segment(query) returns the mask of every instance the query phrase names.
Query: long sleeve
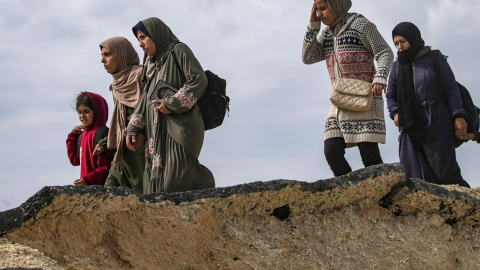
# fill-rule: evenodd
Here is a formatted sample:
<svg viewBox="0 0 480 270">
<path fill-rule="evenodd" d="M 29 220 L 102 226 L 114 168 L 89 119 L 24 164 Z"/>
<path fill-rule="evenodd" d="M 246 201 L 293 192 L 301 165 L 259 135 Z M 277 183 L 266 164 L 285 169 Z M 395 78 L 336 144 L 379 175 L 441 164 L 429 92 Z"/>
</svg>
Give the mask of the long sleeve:
<svg viewBox="0 0 480 270">
<path fill-rule="evenodd" d="M 70 161 L 73 166 L 79 166 L 80 164 L 80 157 L 78 152 L 77 145 L 78 139 L 80 135 L 72 133 L 69 133 L 66 141 L 67 151 L 68 156 Z"/>
<path fill-rule="evenodd" d="M 99 157 L 96 160 L 98 166 L 94 171 L 89 173 L 85 176 L 83 178 L 88 185 L 104 185 L 105 182 L 110 170 L 111 164 L 113 157 L 113 153 L 109 151 L 105 151 L 101 154 L 97 156 Z"/>
<path fill-rule="evenodd" d="M 208 81 L 204 71 L 198 60 L 190 49 L 185 44 L 181 43 L 176 45 L 173 52 L 177 63 L 176 63 L 182 71 L 186 81 L 176 94 L 165 99 L 165 106 L 172 112 L 178 114 L 184 113 L 190 110 L 193 106 L 201 97 L 205 91 Z"/>
<path fill-rule="evenodd" d="M 98 143 L 103 149 L 107 149 L 108 139 L 108 137 L 106 137 L 98 141 Z"/>
<path fill-rule="evenodd" d="M 325 54 L 322 40 L 317 41 L 317 37 L 320 31 L 320 22 L 310 22 L 307 28 L 303 43 L 302 52 L 302 60 L 304 64 L 313 64 L 325 60 Z M 322 35 L 320 38 L 324 37 Z"/>
<path fill-rule="evenodd" d="M 444 85 L 446 92 L 446 96 L 450 114 L 453 119 L 458 118 L 465 118 L 466 114 L 463 108 L 459 89 L 453 72 L 446 59 L 442 54 L 438 54 L 438 62 L 440 74 L 442 81 L 445 85 Z"/>
<path fill-rule="evenodd" d="M 387 90 L 386 96 L 387 100 L 387 105 L 390 117 L 393 121 L 395 115 L 398 113 L 397 96 L 397 78 L 398 72 L 397 74 L 396 69 L 398 69 L 398 62 L 395 62 L 392 69 L 393 69 L 389 76 Z"/>
<path fill-rule="evenodd" d="M 394 55 L 390 47 L 380 33 L 374 23 L 368 21 L 365 26 L 362 32 L 362 42 L 365 48 L 373 54 L 377 62 L 378 66 L 373 82 L 374 83 L 387 84 L 387 79 L 394 60 Z"/>
<path fill-rule="evenodd" d="M 131 116 L 131 118 L 126 129 L 126 134 L 134 136 L 139 133 L 144 133 L 145 123 L 145 118 L 146 108 L 148 100 L 148 92 L 145 88 Z"/>
</svg>

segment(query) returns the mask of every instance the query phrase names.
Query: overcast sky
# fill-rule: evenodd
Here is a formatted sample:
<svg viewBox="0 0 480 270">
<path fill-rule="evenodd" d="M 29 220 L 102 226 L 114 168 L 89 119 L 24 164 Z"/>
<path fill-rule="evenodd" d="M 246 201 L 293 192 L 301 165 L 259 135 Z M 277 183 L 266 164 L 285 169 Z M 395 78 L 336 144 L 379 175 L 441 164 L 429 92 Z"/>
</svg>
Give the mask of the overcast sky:
<svg viewBox="0 0 480 270">
<path fill-rule="evenodd" d="M 151 16 L 159 17 L 170 27 L 177 37 L 191 48 L 205 69 L 210 69 L 227 80 L 227 93 L 231 99 L 231 111 L 223 126 L 207 132 L 200 161 L 214 172 L 217 186 L 221 187 L 256 181 L 288 179 L 312 182 L 333 177 L 323 155 L 323 139 L 324 125 L 330 104 L 329 97 L 331 86 L 324 62 L 308 66 L 301 62 L 302 44 L 313 1 L 255 0 L 187 0 L 179 1 L 155 0 L 119 1 L 71 0 L 0 0 L 0 75 L 0 125 L 1 131 L 0 150 L 0 211 L 16 207 L 45 186 L 68 185 L 79 178 L 80 169 L 70 165 L 67 156 L 65 142 L 68 133 L 79 123 L 78 116 L 71 105 L 75 97 L 80 91 L 91 91 L 100 94 L 109 101 L 110 116 L 114 105 L 108 87 L 112 80 L 101 64 L 99 44 L 106 39 L 122 35 L 131 41 L 142 59 L 143 55 L 130 29 L 139 21 Z M 388 0 L 353 0 L 352 12 L 361 13 L 374 23 L 392 48 L 391 31 L 396 24 L 403 21 L 411 21 L 419 27 L 426 43 L 446 54 L 458 80 L 469 89 L 476 103 L 480 104 L 479 50 L 480 34 L 476 27 L 480 26 L 479 5 L 478 0 L 405 0 L 400 2 Z M 458 159 L 465 179 L 474 187 L 479 187 L 478 166 L 480 145 L 470 142 L 457 150 Z M 398 162 L 398 132 L 387 113 L 387 143 L 380 146 L 383 160 L 388 163 Z M 363 168 L 357 147 L 347 150 L 347 158 L 354 170 Z"/>
</svg>

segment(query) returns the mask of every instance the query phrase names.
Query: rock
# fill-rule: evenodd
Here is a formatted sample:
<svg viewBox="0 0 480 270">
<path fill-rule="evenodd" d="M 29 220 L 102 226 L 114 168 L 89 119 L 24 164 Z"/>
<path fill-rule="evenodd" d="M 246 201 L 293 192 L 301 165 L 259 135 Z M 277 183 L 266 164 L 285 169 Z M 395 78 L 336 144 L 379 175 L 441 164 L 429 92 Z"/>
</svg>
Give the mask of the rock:
<svg viewBox="0 0 480 270">
<path fill-rule="evenodd" d="M 16 208 L 2 212 L 0 212 L 0 236 L 4 233 L 10 230 L 18 227 L 33 217 L 42 209 L 48 206 L 56 196 L 63 194 L 68 195 L 81 194 L 79 195 L 87 194 L 91 194 L 93 195 L 109 193 L 118 196 L 127 196 L 135 193 L 134 191 L 128 188 L 120 187 L 87 186 L 76 187 L 75 186 L 55 186 L 51 187 L 45 187 L 35 194 L 24 203 Z"/>
<path fill-rule="evenodd" d="M 400 164 L 382 164 L 357 171 L 344 176 L 310 183 L 288 180 L 278 180 L 181 193 L 140 195 L 126 188 L 107 188 L 99 186 L 79 187 L 45 187 L 19 207 L 0 214 L 0 230 L 5 238 L 37 249 L 67 269 L 150 269 L 154 267 L 165 269 L 409 269 L 475 269 L 480 262 L 479 190 L 453 186 L 437 186 L 416 179 L 402 180 L 403 174 Z"/>
</svg>

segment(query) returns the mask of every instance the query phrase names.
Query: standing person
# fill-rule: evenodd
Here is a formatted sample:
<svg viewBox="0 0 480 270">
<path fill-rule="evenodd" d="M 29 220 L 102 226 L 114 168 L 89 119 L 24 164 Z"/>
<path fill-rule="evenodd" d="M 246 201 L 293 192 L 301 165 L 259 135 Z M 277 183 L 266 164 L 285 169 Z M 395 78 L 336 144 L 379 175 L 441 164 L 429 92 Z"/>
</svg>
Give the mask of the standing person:
<svg viewBox="0 0 480 270">
<path fill-rule="evenodd" d="M 435 69 L 432 65 L 430 47 L 425 45 L 418 28 L 410 22 L 404 22 L 397 25 L 392 32 L 392 38 L 397 49 L 398 59 L 394 64 L 388 82 L 387 103 L 390 116 L 400 131 L 399 140 L 399 152 L 400 160 L 405 172 L 405 178 L 418 178 L 436 184 L 456 184 L 469 187 L 468 183 L 462 178 L 461 171 L 456 161 L 455 146 L 455 131 L 460 139 L 465 138 L 467 133 L 467 125 L 458 86 L 453 73 L 445 57 L 438 53 L 438 63 L 440 74 L 436 74 Z M 442 90 L 437 75 L 441 75 L 441 81 L 446 89 Z"/>
<path fill-rule="evenodd" d="M 66 141 L 68 157 L 73 166 L 81 166 L 81 173 L 80 178 L 74 181 L 73 185 L 104 185 L 109 170 L 113 155 L 107 151 L 95 156 L 92 155 L 96 144 L 95 139 L 106 137 L 109 129 L 105 127 L 108 117 L 108 105 L 104 98 L 96 94 L 88 92 L 81 92 L 76 99 L 76 109 L 80 120 L 82 124 L 74 127 L 72 131 L 68 136 Z M 80 138 L 80 148 L 78 144 Z"/>
<path fill-rule="evenodd" d="M 340 108 L 332 104 L 327 118 L 324 137 L 324 152 L 328 163 L 335 176 L 340 176 L 353 171 L 345 158 L 345 147 L 358 146 L 363 163 L 365 167 L 377 164 L 383 163 L 377 143 L 385 143 L 386 135 L 382 93 L 386 88 L 388 74 L 393 61 L 393 52 L 378 31 L 375 25 L 359 14 L 348 12 L 351 6 L 351 0 L 315 0 L 311 12 L 310 22 L 303 42 L 302 59 L 305 64 L 311 64 L 325 60 L 332 84 L 340 77 L 346 77 L 362 80 L 372 84 L 373 106 L 366 112 L 353 111 Z M 379 69 L 375 72 L 374 59 L 376 59 Z M 320 35 L 321 21 L 326 25 Z"/>
<path fill-rule="evenodd" d="M 167 25 L 157 18 L 149 18 L 136 24 L 132 30 L 145 54 L 149 56 L 154 69 L 144 70 L 144 77 L 145 85 L 144 92 L 137 106 L 127 129 L 127 146 L 134 151 L 146 141 L 146 163 L 144 177 L 144 193 L 167 192 L 175 192 L 211 188 L 215 186 L 213 174 L 204 166 L 199 163 L 198 159 L 204 138 L 204 124 L 200 109 L 195 103 L 202 96 L 207 84 L 207 78 L 200 64 L 190 49 L 184 43 L 178 43 L 178 40 Z M 149 98 L 160 80 L 180 90 L 176 92 L 166 92 L 162 98 L 151 101 Z"/>
<path fill-rule="evenodd" d="M 140 97 L 143 90 L 142 76 L 142 66 L 139 65 L 139 58 L 137 53 L 130 42 L 125 37 L 115 37 L 106 40 L 100 44 L 100 48 L 102 57 L 101 60 L 106 71 L 112 75 L 113 81 L 110 87 L 115 104 L 111 121 L 110 131 L 107 138 L 100 142 L 101 148 L 95 153 L 100 153 L 106 148 L 110 150 L 116 150 L 111 169 L 106 181 L 105 186 L 123 186 L 131 188 L 142 195 L 143 191 L 143 175 L 145 164 L 145 159 L 144 148 L 140 147 L 137 151 L 132 151 L 127 148 L 125 142 L 125 133 L 128 122 Z"/>
</svg>

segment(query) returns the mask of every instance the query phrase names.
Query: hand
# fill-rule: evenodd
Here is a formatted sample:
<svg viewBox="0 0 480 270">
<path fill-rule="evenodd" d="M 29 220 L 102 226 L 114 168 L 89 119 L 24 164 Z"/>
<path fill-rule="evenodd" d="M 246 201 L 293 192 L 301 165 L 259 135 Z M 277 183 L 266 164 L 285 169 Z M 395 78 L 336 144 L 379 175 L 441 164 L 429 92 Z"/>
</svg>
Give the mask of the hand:
<svg viewBox="0 0 480 270">
<path fill-rule="evenodd" d="M 80 179 L 78 179 L 73 182 L 74 185 L 77 186 L 83 185 L 87 185 L 84 179 L 82 178 Z"/>
<path fill-rule="evenodd" d="M 139 133 L 134 136 L 130 135 L 128 135 L 126 136 L 126 140 L 127 148 L 132 151 L 136 151 L 136 147 L 137 148 L 143 145 L 145 139 L 143 134 Z"/>
<path fill-rule="evenodd" d="M 92 156 L 96 156 L 104 152 L 105 150 L 104 148 L 99 145 L 101 144 L 97 144 L 94 149 L 93 154 L 92 152 Z"/>
<path fill-rule="evenodd" d="M 467 129 L 467 124 L 464 118 L 456 118 L 455 121 L 455 133 L 458 139 L 466 139 Z"/>
<path fill-rule="evenodd" d="M 399 126 L 398 118 L 398 114 L 397 113 L 394 117 L 394 122 L 397 127 Z"/>
<path fill-rule="evenodd" d="M 75 126 L 72 130 L 72 134 L 73 133 L 78 135 L 82 133 L 84 129 L 84 126 L 82 125 L 77 125 L 79 126 Z"/>
<path fill-rule="evenodd" d="M 314 3 L 312 8 L 310 22 L 316 22 L 320 21 L 320 17 L 317 14 L 317 8 L 315 4 L 316 3 Z"/>
<path fill-rule="evenodd" d="M 162 100 L 153 100 L 152 103 L 157 104 L 159 104 L 160 105 L 156 107 L 156 110 L 161 112 L 162 113 L 166 115 L 171 114 L 171 110 L 170 112 L 167 107 L 166 107 L 164 103 L 164 99 L 160 99 Z"/>
<path fill-rule="evenodd" d="M 465 139 L 470 140 L 475 140 L 475 136 L 474 135 L 476 134 L 472 133 L 468 133 L 465 135 Z"/>
<path fill-rule="evenodd" d="M 372 88 L 372 92 L 373 92 L 375 96 L 380 97 L 382 96 L 382 89 L 384 93 L 386 93 L 387 85 L 383 84 L 375 83 Z"/>
</svg>

